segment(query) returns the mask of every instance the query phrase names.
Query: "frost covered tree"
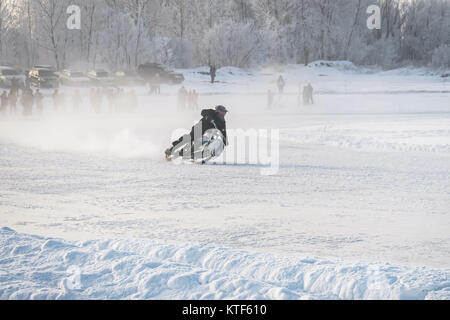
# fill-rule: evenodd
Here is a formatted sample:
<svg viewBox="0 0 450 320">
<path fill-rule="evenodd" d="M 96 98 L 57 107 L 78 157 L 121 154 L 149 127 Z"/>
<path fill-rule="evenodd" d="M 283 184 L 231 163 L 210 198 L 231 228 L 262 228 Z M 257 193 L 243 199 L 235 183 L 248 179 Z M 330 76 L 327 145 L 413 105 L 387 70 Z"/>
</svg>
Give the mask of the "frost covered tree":
<svg viewBox="0 0 450 320">
<path fill-rule="evenodd" d="M 38 40 L 38 44 L 42 49 L 46 50 L 52 54 L 57 68 L 65 67 L 65 56 L 66 50 L 65 50 L 68 39 L 68 34 L 65 22 L 64 16 L 69 5 L 68 1 L 64 0 L 35 0 L 34 3 L 37 14 L 40 19 L 37 20 L 37 25 L 35 29 L 37 33 Z"/>
<path fill-rule="evenodd" d="M 450 43 L 450 1 L 446 0 L 233 0 L 225 1 L 207 0 L 0 0 L 0 53 L 2 62 L 28 67 L 37 63 L 50 63 L 61 69 L 65 67 L 124 69 L 133 69 L 143 62 L 160 62 L 177 67 L 187 67 L 213 64 L 245 67 L 270 63 L 308 63 L 316 59 L 350 60 L 358 64 L 377 65 L 388 68 L 408 64 L 446 67 L 447 47 Z M 81 6 L 81 30 L 69 30 L 65 27 L 68 16 L 66 9 L 69 4 Z M 369 30 L 366 25 L 368 5 L 379 4 L 382 17 L 380 30 Z"/>
<path fill-rule="evenodd" d="M 230 66 L 245 67 L 250 65 L 251 61 L 257 59 L 258 52 L 261 52 L 262 46 L 264 42 L 264 36 L 254 23 L 236 23 L 230 20 L 214 25 L 205 36 L 205 42 L 207 42 L 211 49 L 211 63 L 217 66 Z"/>
</svg>

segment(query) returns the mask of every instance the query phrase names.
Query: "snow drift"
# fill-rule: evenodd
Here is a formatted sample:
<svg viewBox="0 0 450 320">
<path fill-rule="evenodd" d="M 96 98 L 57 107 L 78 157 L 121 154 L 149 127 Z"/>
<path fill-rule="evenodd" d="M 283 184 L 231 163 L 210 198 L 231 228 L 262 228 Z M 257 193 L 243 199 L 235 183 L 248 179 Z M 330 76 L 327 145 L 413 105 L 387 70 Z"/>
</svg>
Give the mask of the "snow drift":
<svg viewBox="0 0 450 320">
<path fill-rule="evenodd" d="M 18 233 L 6 227 L 0 230 L 0 299 L 7 299 L 450 299 L 450 269 L 411 268 L 390 265 L 362 264 L 346 264 L 309 258 L 289 258 L 260 253 L 252 253 L 207 245 L 179 245 L 161 244 L 146 240 L 96 240 L 73 242 Z"/>
</svg>

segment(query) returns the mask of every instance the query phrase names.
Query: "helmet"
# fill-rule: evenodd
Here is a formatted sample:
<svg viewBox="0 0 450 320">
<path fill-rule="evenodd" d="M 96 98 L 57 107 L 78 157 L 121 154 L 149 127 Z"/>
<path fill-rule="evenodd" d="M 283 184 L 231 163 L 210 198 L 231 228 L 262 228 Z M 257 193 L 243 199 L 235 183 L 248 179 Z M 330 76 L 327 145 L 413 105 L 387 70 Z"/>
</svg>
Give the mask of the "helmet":
<svg viewBox="0 0 450 320">
<path fill-rule="evenodd" d="M 217 111 L 221 111 L 227 113 L 228 111 L 224 106 L 220 105 L 216 106 L 215 109 Z"/>
</svg>

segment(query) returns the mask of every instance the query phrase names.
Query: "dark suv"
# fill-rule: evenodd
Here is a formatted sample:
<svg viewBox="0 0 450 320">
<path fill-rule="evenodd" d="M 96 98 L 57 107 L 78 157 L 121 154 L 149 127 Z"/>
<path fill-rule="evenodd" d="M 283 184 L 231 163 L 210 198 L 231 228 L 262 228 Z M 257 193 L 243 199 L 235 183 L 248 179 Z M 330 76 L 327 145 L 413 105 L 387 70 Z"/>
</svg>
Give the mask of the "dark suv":
<svg viewBox="0 0 450 320">
<path fill-rule="evenodd" d="M 115 78 L 111 76 L 111 75 L 108 71 L 102 70 L 94 70 L 87 73 L 87 77 L 92 80 L 90 82 L 96 86 L 115 86 L 116 82 Z"/>
<path fill-rule="evenodd" d="M 15 86 L 22 88 L 26 87 L 25 86 L 25 76 L 20 69 L 7 66 L 0 66 L 0 87 L 5 88 L 11 88 Z"/>
<path fill-rule="evenodd" d="M 29 71 L 28 78 L 31 84 L 36 87 L 41 88 L 59 88 L 59 78 L 56 72 L 56 70 L 51 67 L 47 66 L 35 66 Z"/>
<path fill-rule="evenodd" d="M 61 72 L 60 77 L 60 83 L 63 85 L 77 87 L 87 87 L 91 84 L 91 80 L 87 77 L 85 73 L 81 71 L 77 71 L 71 70 L 66 69 Z"/>
<path fill-rule="evenodd" d="M 138 74 L 147 81 L 151 81 L 157 75 L 159 75 L 159 82 L 162 84 L 179 84 L 183 82 L 184 78 L 183 74 L 175 72 L 169 69 L 165 66 L 161 64 L 155 63 L 148 63 L 146 64 L 139 65 L 138 70 Z"/>
</svg>

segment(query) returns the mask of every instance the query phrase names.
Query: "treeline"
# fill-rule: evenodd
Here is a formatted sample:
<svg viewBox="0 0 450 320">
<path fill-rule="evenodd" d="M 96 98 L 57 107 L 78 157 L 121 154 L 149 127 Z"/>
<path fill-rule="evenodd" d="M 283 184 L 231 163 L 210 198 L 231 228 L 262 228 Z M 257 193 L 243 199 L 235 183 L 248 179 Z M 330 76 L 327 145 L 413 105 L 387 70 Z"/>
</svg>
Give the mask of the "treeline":
<svg viewBox="0 0 450 320">
<path fill-rule="evenodd" d="M 104 67 L 113 71 L 119 69 L 132 69 L 144 62 L 158 62 L 177 67 L 191 67 L 205 65 L 248 67 L 272 63 L 307 63 L 316 59 L 335 60 L 349 60 L 357 64 L 381 66 L 387 68 L 409 65 L 450 67 L 450 0 L 0 0 L 0 45 L 1 63 L 9 63 L 27 67 L 40 63 L 52 64 L 61 69 L 69 67 L 82 68 Z M 367 27 L 367 7 L 376 3 L 381 9 L 381 30 L 371 30 Z M 81 8 L 81 30 L 69 30 L 66 26 L 68 16 L 67 7 L 74 4 Z"/>
</svg>

